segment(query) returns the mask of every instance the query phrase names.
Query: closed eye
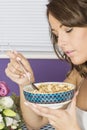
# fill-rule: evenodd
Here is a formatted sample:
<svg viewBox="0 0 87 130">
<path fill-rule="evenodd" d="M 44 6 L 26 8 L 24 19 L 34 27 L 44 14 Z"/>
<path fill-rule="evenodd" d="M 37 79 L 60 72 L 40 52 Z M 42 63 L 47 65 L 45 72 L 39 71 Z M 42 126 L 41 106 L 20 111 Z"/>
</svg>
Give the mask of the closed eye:
<svg viewBox="0 0 87 130">
<path fill-rule="evenodd" d="M 74 28 L 67 28 L 66 31 L 66 33 L 70 33 L 73 29 Z"/>
</svg>

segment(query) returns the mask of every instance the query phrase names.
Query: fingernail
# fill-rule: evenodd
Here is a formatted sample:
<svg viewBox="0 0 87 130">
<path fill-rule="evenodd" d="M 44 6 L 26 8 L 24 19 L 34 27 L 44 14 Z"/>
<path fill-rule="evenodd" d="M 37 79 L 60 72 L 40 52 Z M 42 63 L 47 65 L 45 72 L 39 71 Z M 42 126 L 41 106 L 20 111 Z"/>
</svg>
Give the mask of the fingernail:
<svg viewBox="0 0 87 130">
<path fill-rule="evenodd" d="M 19 61 L 21 61 L 21 58 L 19 57 L 15 58 Z"/>
</svg>

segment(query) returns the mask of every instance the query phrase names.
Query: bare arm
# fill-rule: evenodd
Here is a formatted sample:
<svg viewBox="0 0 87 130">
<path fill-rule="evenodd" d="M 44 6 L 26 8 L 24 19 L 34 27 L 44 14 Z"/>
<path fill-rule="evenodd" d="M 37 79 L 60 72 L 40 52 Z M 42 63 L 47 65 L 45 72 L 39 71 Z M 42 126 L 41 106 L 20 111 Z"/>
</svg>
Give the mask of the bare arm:
<svg viewBox="0 0 87 130">
<path fill-rule="evenodd" d="M 20 104 L 22 112 L 22 114 L 27 126 L 29 129 L 32 128 L 36 130 L 37 129 L 38 129 L 44 125 L 48 122 L 47 118 L 41 116 L 37 114 L 24 104 L 25 100 L 23 93 L 23 86 L 28 85 L 30 82 L 27 77 L 27 76 L 24 75 L 24 72 L 18 63 L 16 59 L 18 57 L 20 57 L 21 61 L 29 73 L 31 73 L 31 82 L 35 81 L 34 80 L 34 77 L 32 69 L 29 63 L 24 56 L 18 53 L 10 52 L 8 54 L 9 58 L 10 56 L 10 61 L 5 71 L 7 76 L 13 81 L 17 83 L 18 85 L 19 83 L 20 95 Z"/>
</svg>

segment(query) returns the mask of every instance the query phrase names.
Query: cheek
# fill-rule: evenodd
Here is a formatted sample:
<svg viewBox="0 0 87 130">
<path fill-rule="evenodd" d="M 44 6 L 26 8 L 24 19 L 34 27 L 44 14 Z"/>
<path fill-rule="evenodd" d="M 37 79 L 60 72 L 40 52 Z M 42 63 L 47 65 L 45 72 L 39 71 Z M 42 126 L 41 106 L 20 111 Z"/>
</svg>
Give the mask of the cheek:
<svg viewBox="0 0 87 130">
<path fill-rule="evenodd" d="M 81 54 L 83 52 L 84 54 L 85 50 L 87 53 L 87 48 L 86 50 L 87 46 L 87 34 L 86 36 L 83 32 L 83 34 L 75 35 L 72 41 L 73 41 L 72 44 L 73 42 L 74 49 L 79 50 L 77 51 L 81 51 Z"/>
<path fill-rule="evenodd" d="M 72 38 L 70 39 L 75 40 L 76 43 L 77 41 L 77 44 L 83 43 L 87 43 L 87 28 L 85 29 L 80 28 L 78 29 L 74 32 L 73 31 Z"/>
<path fill-rule="evenodd" d="M 72 57 L 71 58 L 71 62 L 72 60 L 73 64 L 77 64 L 75 65 L 81 64 L 87 61 L 87 32 L 86 31 L 82 31 L 78 33 L 74 33 L 73 36 L 71 43 L 72 43 L 72 47 L 75 51 L 75 55 Z"/>
</svg>

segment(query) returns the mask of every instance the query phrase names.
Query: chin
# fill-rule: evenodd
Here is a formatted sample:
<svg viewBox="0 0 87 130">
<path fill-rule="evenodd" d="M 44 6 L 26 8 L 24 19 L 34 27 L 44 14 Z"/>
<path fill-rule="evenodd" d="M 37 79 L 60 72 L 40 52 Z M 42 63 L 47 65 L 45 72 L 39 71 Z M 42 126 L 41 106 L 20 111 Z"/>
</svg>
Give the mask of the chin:
<svg viewBox="0 0 87 130">
<path fill-rule="evenodd" d="M 72 60 L 71 58 L 71 62 L 75 65 L 80 65 L 86 62 L 87 61 L 82 61 L 79 59 L 75 60 L 77 59 Z"/>
</svg>

